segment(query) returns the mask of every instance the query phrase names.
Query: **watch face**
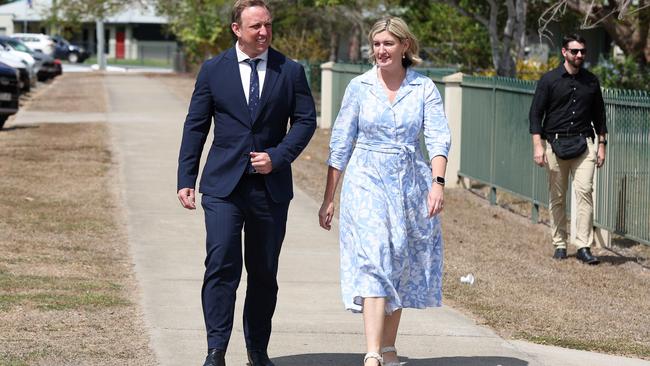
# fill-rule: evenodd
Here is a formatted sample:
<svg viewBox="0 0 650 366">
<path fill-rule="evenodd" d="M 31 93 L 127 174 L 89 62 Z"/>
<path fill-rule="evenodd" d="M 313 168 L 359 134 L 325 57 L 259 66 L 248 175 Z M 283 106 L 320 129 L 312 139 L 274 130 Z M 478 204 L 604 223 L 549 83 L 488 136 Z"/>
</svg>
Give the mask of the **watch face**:
<svg viewBox="0 0 650 366">
<path fill-rule="evenodd" d="M 435 180 L 436 183 L 444 185 L 445 183 L 445 179 L 443 177 L 437 176 L 436 175 Z"/>
</svg>

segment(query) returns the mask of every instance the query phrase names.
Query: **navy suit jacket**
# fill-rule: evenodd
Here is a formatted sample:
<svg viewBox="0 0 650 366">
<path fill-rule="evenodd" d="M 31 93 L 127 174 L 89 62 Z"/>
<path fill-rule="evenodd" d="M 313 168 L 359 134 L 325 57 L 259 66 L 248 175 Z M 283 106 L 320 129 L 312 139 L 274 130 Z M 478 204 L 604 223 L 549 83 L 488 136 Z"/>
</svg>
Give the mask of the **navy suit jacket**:
<svg viewBox="0 0 650 366">
<path fill-rule="evenodd" d="M 235 49 L 231 48 L 204 63 L 198 75 L 185 123 L 179 157 L 178 178 L 178 189 L 195 187 L 199 169 L 200 157 L 214 117 L 214 138 L 209 150 L 199 187 L 201 193 L 223 198 L 231 193 L 244 173 L 250 159 L 249 152 L 268 152 L 272 163 L 272 172 L 264 176 L 266 188 L 274 202 L 288 202 L 293 196 L 291 164 L 306 146 L 316 129 L 316 115 L 314 103 L 302 66 L 269 47 L 266 73 L 256 117 L 250 116 L 243 88 Z"/>
</svg>

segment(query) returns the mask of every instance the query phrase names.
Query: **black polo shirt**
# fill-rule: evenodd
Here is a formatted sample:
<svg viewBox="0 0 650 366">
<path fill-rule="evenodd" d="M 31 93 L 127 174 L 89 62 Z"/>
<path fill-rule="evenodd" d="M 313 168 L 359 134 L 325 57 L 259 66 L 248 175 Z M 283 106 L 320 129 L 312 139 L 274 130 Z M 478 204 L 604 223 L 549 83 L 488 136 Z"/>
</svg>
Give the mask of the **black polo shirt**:
<svg viewBox="0 0 650 366">
<path fill-rule="evenodd" d="M 575 76 L 568 73 L 563 64 L 543 75 L 537 84 L 535 94 L 529 111 L 530 129 L 530 134 L 541 134 L 543 139 L 548 135 L 558 133 L 562 134 L 593 133 L 592 127 L 598 135 L 607 133 L 604 103 L 599 82 L 596 76 L 582 67 Z"/>
</svg>

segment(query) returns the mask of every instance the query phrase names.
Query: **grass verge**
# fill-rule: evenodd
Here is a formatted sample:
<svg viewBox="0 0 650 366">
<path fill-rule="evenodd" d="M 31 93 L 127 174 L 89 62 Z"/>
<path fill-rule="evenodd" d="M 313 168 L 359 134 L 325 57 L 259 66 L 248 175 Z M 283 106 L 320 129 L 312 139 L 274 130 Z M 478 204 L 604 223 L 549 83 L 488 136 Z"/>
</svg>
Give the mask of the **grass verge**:
<svg viewBox="0 0 650 366">
<path fill-rule="evenodd" d="M 116 188 L 117 180 L 110 150 L 108 125 L 102 124 L 62 124 L 10 125 L 0 132 L 0 156 L 4 157 L 0 169 L 0 272 L 0 365 L 30 365 L 34 364 L 73 365 L 137 365 L 154 364 L 142 319 L 135 302 L 136 290 Z M 53 93 L 65 93 L 66 88 L 75 89 L 80 81 L 71 75 L 57 84 Z M 100 90 L 74 101 L 82 104 L 89 99 L 106 101 Z M 52 98 L 52 93 L 45 91 L 37 93 L 37 98 Z M 30 101 L 27 106 L 43 106 L 50 102 Z M 71 111 L 73 106 L 61 105 L 54 110 Z M 87 74 L 77 78 L 89 78 Z"/>
</svg>

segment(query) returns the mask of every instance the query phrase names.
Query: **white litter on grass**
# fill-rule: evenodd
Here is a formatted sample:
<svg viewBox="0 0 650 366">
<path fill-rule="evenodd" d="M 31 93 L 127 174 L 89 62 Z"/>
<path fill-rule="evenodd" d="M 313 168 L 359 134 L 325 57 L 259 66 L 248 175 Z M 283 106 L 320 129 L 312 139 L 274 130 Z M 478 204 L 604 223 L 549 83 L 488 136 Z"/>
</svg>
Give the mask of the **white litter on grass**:
<svg viewBox="0 0 650 366">
<path fill-rule="evenodd" d="M 464 276 L 461 276 L 460 281 L 462 283 L 472 285 L 475 281 L 475 277 L 473 276 L 474 275 L 470 273 Z"/>
</svg>

